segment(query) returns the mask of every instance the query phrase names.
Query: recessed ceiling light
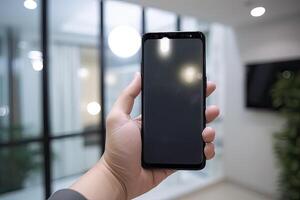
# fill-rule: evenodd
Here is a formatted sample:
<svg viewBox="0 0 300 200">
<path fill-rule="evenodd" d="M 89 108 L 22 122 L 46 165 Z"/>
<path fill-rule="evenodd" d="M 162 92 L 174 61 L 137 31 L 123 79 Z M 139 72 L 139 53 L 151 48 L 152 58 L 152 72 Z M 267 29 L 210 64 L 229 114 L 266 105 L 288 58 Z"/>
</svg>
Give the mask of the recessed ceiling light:
<svg viewBox="0 0 300 200">
<path fill-rule="evenodd" d="M 37 5 L 36 1 L 34 0 L 25 0 L 24 3 L 24 7 L 31 10 L 36 9 Z"/>
<path fill-rule="evenodd" d="M 256 7 L 252 9 L 250 13 L 252 15 L 250 16 L 257 17 L 261 16 L 265 13 L 266 9 L 263 7 Z"/>
</svg>

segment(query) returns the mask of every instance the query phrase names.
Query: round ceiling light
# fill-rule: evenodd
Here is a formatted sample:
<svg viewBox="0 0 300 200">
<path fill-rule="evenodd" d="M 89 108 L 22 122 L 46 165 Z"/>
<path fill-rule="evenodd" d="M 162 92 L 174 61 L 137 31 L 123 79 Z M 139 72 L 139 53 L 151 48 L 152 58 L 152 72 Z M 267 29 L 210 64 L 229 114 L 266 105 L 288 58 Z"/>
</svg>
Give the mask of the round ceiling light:
<svg viewBox="0 0 300 200">
<path fill-rule="evenodd" d="M 24 3 L 24 7 L 28 9 L 32 10 L 37 8 L 37 4 L 35 0 L 25 0 Z"/>
<path fill-rule="evenodd" d="M 251 15 L 251 16 L 255 17 L 259 17 L 263 15 L 264 15 L 264 14 L 266 10 L 264 7 L 256 7 L 252 9 L 250 13 Z"/>
<path fill-rule="evenodd" d="M 141 37 L 139 33 L 133 28 L 129 26 L 119 26 L 115 28 L 109 33 L 108 40 L 108 44 L 112 52 L 116 55 L 122 58 L 128 58 L 136 54 L 140 48 L 141 44 Z"/>
</svg>

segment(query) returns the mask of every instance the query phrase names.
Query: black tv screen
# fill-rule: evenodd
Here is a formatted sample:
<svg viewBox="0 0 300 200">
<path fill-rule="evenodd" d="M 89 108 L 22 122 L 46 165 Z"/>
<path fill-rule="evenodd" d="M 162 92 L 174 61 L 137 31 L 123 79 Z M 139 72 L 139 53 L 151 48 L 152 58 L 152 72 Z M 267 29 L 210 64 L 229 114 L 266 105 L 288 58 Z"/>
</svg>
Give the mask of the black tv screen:
<svg viewBox="0 0 300 200">
<path fill-rule="evenodd" d="M 294 73 L 298 73 L 300 70 L 300 59 L 296 60 L 284 61 L 265 63 L 247 64 L 246 67 L 246 106 L 252 108 L 258 108 L 269 109 L 274 110 L 275 109 L 272 105 L 271 90 L 274 84 L 278 79 L 279 76 L 289 76 Z"/>
</svg>

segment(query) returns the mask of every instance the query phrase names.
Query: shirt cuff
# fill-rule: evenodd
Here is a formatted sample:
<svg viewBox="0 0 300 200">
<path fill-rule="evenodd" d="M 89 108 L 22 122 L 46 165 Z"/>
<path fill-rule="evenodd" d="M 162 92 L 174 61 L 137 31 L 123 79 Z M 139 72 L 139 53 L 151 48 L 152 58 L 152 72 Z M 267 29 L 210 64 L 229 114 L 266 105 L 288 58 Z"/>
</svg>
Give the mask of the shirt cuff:
<svg viewBox="0 0 300 200">
<path fill-rule="evenodd" d="M 73 190 L 69 189 L 63 189 L 61 190 L 60 190 L 56 192 L 52 195 L 51 196 L 48 200 L 87 200 L 84 196 L 77 192 Z"/>
</svg>

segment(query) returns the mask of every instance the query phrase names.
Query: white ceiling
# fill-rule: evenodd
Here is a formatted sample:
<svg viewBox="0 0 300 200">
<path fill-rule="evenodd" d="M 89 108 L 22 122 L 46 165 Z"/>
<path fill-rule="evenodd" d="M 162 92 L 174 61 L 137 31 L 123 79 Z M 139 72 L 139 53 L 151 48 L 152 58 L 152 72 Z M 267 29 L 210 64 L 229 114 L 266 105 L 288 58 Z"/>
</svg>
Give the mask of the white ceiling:
<svg viewBox="0 0 300 200">
<path fill-rule="evenodd" d="M 280 19 L 289 16 L 300 15 L 300 0 L 124 0 L 146 6 L 154 7 L 175 12 L 182 15 L 187 15 L 194 16 L 205 22 L 219 22 L 235 26 Z M 83 34 L 95 35 L 98 30 L 99 16 L 98 10 L 99 0 L 49 0 L 50 8 L 50 30 L 56 32 L 80 32 Z M 0 0 L 0 27 L 10 26 L 14 26 L 33 31 L 38 33 L 40 22 L 39 23 L 40 8 L 40 0 L 37 0 L 39 8 L 35 10 L 26 10 L 23 5 L 23 0 Z M 127 7 L 122 8 L 120 13 L 116 15 L 119 11 L 115 5 L 114 14 L 109 15 L 110 23 L 117 21 L 125 15 L 130 18 L 126 18 L 127 22 L 131 20 L 137 21 L 133 15 L 134 5 L 129 9 L 127 4 Z M 249 13 L 251 8 L 261 5 L 266 7 L 266 13 L 263 17 L 255 18 L 251 17 Z M 123 6 L 119 2 L 118 6 Z"/>
<path fill-rule="evenodd" d="M 150 6 L 160 8 L 167 10 L 173 11 L 179 14 L 191 15 L 196 17 L 200 20 L 211 22 L 220 22 L 229 25 L 235 26 L 242 25 L 246 25 L 250 23 L 261 22 L 280 19 L 286 17 L 300 14 L 300 0 L 125 0 L 127 1 L 146 6 Z M 266 9 L 266 14 L 263 16 L 258 18 L 254 18 L 250 16 L 250 9 L 257 6 L 264 6 Z"/>
</svg>

